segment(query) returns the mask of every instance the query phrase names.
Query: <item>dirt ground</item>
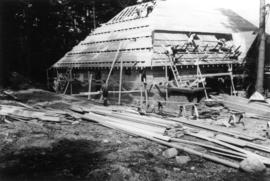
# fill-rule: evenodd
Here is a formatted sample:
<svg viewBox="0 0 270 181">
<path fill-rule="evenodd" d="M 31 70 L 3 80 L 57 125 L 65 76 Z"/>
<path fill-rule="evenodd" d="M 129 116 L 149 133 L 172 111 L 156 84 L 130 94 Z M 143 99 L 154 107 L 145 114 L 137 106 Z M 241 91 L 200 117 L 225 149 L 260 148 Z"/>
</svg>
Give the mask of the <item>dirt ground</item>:
<svg viewBox="0 0 270 181">
<path fill-rule="evenodd" d="M 238 170 L 229 168 L 180 151 L 179 155 L 188 155 L 192 160 L 186 164 L 181 165 L 176 162 L 175 158 L 169 159 L 163 157 L 162 152 L 168 148 L 145 139 L 128 135 L 124 133 L 101 126 L 95 123 L 84 121 L 83 120 L 74 124 L 62 122 L 58 123 L 41 122 L 36 120 L 23 122 L 21 121 L 15 121 L 9 124 L 3 123 L 0 124 L 0 181 L 71 181 L 75 180 L 82 181 L 103 181 L 107 180 L 116 181 L 126 180 L 135 181 L 172 181 L 176 180 L 201 181 L 217 181 L 221 180 L 236 181 L 254 181 L 252 180 L 265 181 L 270 180 L 270 176 L 269 172 L 258 175 L 251 175 Z M 23 102 L 31 105 L 46 104 L 51 108 L 63 110 L 67 108 L 69 104 L 84 104 L 85 106 L 89 103 L 66 96 L 56 95 L 51 93 L 40 91 L 21 91 L 15 95 Z"/>
</svg>

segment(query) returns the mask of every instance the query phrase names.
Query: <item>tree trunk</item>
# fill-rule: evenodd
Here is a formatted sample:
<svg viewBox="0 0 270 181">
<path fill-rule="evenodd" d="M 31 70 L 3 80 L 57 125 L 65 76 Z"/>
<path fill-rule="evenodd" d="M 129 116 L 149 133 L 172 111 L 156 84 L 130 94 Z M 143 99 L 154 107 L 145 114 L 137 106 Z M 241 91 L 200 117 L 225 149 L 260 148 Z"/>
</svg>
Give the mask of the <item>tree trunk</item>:
<svg viewBox="0 0 270 181">
<path fill-rule="evenodd" d="M 264 81 L 264 75 L 265 57 L 265 43 L 266 39 L 265 28 L 265 0 L 260 0 L 260 25 L 259 30 L 260 41 L 259 52 L 258 63 L 257 74 L 256 89 L 258 92 L 263 93 L 264 89 L 263 83 Z"/>
<path fill-rule="evenodd" d="M 2 10 L 3 6 L 2 1 L 0 1 L 0 91 L 3 87 L 4 83 L 4 62 L 3 51 L 3 47 L 2 45 L 3 41 L 2 37 L 3 38 L 2 33 L 3 29 L 2 31 L 2 26 L 3 18 L 2 20 L 3 11 L 2 13 L 3 9 Z"/>
</svg>

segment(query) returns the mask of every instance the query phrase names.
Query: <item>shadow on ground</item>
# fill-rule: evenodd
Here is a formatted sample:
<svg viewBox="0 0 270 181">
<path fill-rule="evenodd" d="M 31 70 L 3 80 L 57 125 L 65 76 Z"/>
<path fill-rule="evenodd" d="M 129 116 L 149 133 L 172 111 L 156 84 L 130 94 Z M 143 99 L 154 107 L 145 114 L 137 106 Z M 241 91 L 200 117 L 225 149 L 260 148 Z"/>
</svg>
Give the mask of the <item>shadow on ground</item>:
<svg viewBox="0 0 270 181">
<path fill-rule="evenodd" d="M 26 181 L 32 181 L 37 180 L 41 181 L 56 180 L 83 180 L 83 178 L 88 178 L 88 174 L 94 169 L 101 168 L 105 160 L 103 158 L 103 152 L 97 152 L 95 151 L 99 144 L 96 142 L 84 140 L 61 140 L 52 144 L 52 148 L 29 148 L 14 152 L 6 154 L 0 158 L 0 181 L 11 181 L 15 180 Z M 102 180 L 106 179 L 107 175 L 98 175 Z"/>
</svg>

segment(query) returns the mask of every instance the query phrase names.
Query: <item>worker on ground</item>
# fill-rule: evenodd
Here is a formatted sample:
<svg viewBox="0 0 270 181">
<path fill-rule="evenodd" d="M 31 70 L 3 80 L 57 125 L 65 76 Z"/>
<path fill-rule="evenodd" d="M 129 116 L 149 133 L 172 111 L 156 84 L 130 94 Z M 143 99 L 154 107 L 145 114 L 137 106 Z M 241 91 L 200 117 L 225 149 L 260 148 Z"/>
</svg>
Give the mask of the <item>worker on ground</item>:
<svg viewBox="0 0 270 181">
<path fill-rule="evenodd" d="M 146 82 L 146 71 L 144 68 L 142 71 L 141 78 L 141 83 L 142 81 L 144 85 L 146 88 L 147 83 Z"/>
<path fill-rule="evenodd" d="M 159 100 L 158 102 L 158 112 L 159 114 L 163 114 L 163 105 Z"/>
<path fill-rule="evenodd" d="M 101 90 L 103 98 L 103 104 L 104 106 L 108 106 L 108 96 L 109 92 L 108 91 L 108 87 L 105 81 L 103 81 L 101 88 Z"/>
<path fill-rule="evenodd" d="M 54 78 L 53 84 L 53 88 L 56 93 L 59 93 L 59 83 L 58 78 Z"/>
</svg>

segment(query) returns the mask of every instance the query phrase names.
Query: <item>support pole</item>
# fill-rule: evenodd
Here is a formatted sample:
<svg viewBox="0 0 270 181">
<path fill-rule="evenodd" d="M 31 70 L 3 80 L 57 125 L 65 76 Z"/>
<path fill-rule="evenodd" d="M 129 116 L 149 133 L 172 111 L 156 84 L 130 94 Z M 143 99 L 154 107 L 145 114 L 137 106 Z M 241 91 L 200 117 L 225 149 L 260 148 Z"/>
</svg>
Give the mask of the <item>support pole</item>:
<svg viewBox="0 0 270 181">
<path fill-rule="evenodd" d="M 91 94 L 89 93 L 91 93 L 92 81 L 92 73 L 91 75 L 90 71 L 88 71 L 88 91 L 89 95 L 88 96 L 88 100 L 92 99 L 91 98 Z"/>
<path fill-rule="evenodd" d="M 232 64 L 228 64 L 229 67 L 228 68 L 230 75 L 231 84 L 232 94 L 233 95 L 235 96 L 236 94 L 235 85 L 234 87 L 233 73 L 233 65 Z"/>
<path fill-rule="evenodd" d="M 198 60 L 197 67 L 197 75 L 201 81 L 203 78 L 202 73 L 201 73 L 199 61 Z M 206 90 L 205 81 L 200 82 L 202 83 L 205 95 L 205 96 L 208 101 L 209 98 Z"/>
<path fill-rule="evenodd" d="M 140 87 L 140 107 L 142 111 L 143 105 L 143 82 L 141 82 Z M 142 73 L 140 73 L 140 81 L 142 78 Z"/>
<path fill-rule="evenodd" d="M 118 103 L 120 106 L 121 102 L 121 96 L 122 92 L 120 91 L 122 91 L 122 87 L 123 73 L 123 59 L 121 59 L 120 72 L 119 87 L 119 92 Z"/>
<path fill-rule="evenodd" d="M 258 64 L 257 73 L 256 86 L 256 90 L 261 93 L 263 93 L 264 89 L 263 83 L 264 81 L 264 74 L 265 56 L 265 43 L 266 39 L 265 30 L 265 0 L 260 0 L 260 19 L 259 32 L 260 42 L 259 51 Z"/>
<path fill-rule="evenodd" d="M 166 87 L 166 101 L 168 101 L 169 100 L 168 95 L 168 67 L 166 62 L 165 65 L 165 74 L 166 84 L 165 89 Z"/>
<path fill-rule="evenodd" d="M 146 106 L 145 110 L 147 111 L 149 105 L 148 96 L 147 85 L 148 84 L 144 83 L 144 90 L 145 94 Z"/>
<path fill-rule="evenodd" d="M 120 54 L 120 50 L 122 46 L 122 42 L 123 43 L 122 41 L 119 45 L 116 53 L 113 61 L 111 65 L 111 67 L 106 80 L 106 86 L 108 86 L 109 80 L 113 69 L 118 58 L 119 52 Z"/>
</svg>

